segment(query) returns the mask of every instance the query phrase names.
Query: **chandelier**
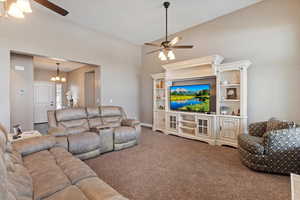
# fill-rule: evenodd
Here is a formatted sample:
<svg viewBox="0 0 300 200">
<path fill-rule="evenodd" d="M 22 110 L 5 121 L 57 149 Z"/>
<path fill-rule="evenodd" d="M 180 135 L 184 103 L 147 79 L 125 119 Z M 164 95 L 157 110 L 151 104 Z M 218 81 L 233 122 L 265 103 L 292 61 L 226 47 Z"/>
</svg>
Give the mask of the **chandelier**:
<svg viewBox="0 0 300 200">
<path fill-rule="evenodd" d="M 65 77 L 61 77 L 60 74 L 60 72 L 59 67 L 60 63 L 56 63 L 57 67 L 57 71 L 56 76 L 51 77 L 51 79 L 50 80 L 54 82 L 66 82 L 66 78 Z"/>
<path fill-rule="evenodd" d="M 32 13 L 31 4 L 30 5 L 30 0 L 0 0 L 0 17 L 4 16 L 7 17 L 9 16 L 17 18 L 24 18 L 24 13 Z"/>
</svg>

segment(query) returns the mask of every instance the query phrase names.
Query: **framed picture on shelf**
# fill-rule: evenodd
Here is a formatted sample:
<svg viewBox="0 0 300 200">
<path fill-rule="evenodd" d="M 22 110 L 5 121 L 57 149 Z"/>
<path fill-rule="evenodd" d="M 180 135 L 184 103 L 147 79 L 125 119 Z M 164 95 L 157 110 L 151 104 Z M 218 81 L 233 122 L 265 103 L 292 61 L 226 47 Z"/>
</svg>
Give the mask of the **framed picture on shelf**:
<svg viewBox="0 0 300 200">
<path fill-rule="evenodd" d="M 226 99 L 234 99 L 232 100 L 237 99 L 237 88 L 226 88 Z"/>
</svg>

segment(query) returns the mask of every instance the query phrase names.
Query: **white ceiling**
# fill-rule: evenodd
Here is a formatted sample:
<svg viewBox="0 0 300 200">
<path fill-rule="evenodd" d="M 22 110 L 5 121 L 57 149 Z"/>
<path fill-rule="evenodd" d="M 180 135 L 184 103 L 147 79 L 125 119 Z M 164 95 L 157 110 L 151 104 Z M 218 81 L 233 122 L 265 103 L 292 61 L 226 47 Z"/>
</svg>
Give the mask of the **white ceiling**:
<svg viewBox="0 0 300 200">
<path fill-rule="evenodd" d="M 87 0 L 50 0 L 53 2 L 61 6 L 70 11 L 70 14 L 64 18 L 82 26 L 123 39 L 136 44 L 141 44 L 159 39 L 164 36 L 165 22 L 165 12 L 162 5 L 163 0 Z M 261 1 L 262 0 L 170 0 L 171 4 L 169 11 L 169 33 L 175 33 L 191 27 L 208 21 Z M 47 12 L 51 12 L 46 9 L 42 8 L 35 3 L 34 8 L 39 8 Z"/>
<path fill-rule="evenodd" d="M 85 64 L 77 62 L 72 62 L 64 60 L 53 58 L 42 57 L 38 56 L 34 56 L 33 59 L 33 63 L 35 68 L 40 69 L 55 71 L 57 68 L 57 67 L 56 63 L 60 63 L 59 68 L 61 71 L 68 72 L 72 71 L 85 65 L 87 64 Z"/>
</svg>

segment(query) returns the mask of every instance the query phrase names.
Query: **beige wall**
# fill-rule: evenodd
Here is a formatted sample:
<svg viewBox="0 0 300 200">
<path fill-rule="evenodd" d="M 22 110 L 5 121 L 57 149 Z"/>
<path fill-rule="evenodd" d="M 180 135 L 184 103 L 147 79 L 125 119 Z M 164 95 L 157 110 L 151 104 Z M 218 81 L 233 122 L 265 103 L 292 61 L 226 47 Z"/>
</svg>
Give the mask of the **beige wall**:
<svg viewBox="0 0 300 200">
<path fill-rule="evenodd" d="M 78 105 L 81 106 L 85 106 L 85 74 L 86 72 L 95 71 L 95 76 L 96 80 L 95 81 L 99 84 L 95 84 L 96 91 L 100 91 L 100 83 L 99 85 L 100 79 L 99 81 L 100 73 L 100 67 L 91 66 L 87 65 L 88 66 L 84 66 L 72 71 L 67 73 L 68 74 L 68 78 L 67 82 L 68 86 L 67 85 L 67 90 L 71 90 L 73 94 L 77 94 L 76 97 L 78 94 Z M 100 93 L 98 92 L 96 93 L 95 94 L 95 100 L 96 104 L 100 105 Z"/>
<path fill-rule="evenodd" d="M 300 111 L 299 107 L 300 97 L 299 89 L 300 81 L 300 61 L 299 57 L 300 49 L 300 0 L 265 0 L 265 1 L 222 17 L 208 23 L 200 25 L 179 33 L 184 38 L 181 44 L 192 44 L 196 47 L 192 50 L 176 50 L 177 61 L 195 58 L 215 54 L 219 54 L 225 57 L 227 62 L 248 59 L 252 61 L 253 65 L 249 70 L 248 102 L 249 118 L 250 122 L 264 120 L 268 119 L 272 116 L 286 119 L 295 120 L 300 122 Z M 162 72 L 161 63 L 158 59 L 156 54 L 148 56 L 144 54 L 153 48 L 143 47 L 142 62 L 142 72 L 140 81 L 141 117 L 142 122 L 148 123 L 152 123 L 152 84 L 150 74 L 153 73 Z"/>
<path fill-rule="evenodd" d="M 66 59 L 86 63 L 90 63 L 101 67 L 101 85 L 103 89 L 100 91 L 103 105 L 111 104 L 123 106 L 128 113 L 130 117 L 134 117 L 139 118 L 139 103 L 138 76 L 141 64 L 141 47 L 94 31 L 63 20 L 60 16 L 50 13 L 45 14 L 37 10 L 33 14 L 29 15 L 23 20 L 13 18 L 0 20 L 0 42 L 1 46 L 0 53 L 0 87 L 3 87 L 0 108 L 0 123 L 4 123 L 7 128 L 10 124 L 9 97 L 9 70 L 10 66 L 9 57 L 9 51 L 25 52 L 34 55 L 39 55 Z M 123 87 L 125 82 L 127 87 Z M 111 98 L 113 103 L 110 103 Z"/>
<path fill-rule="evenodd" d="M 10 123 L 11 121 L 11 127 L 14 125 L 20 124 L 23 130 L 33 130 L 33 122 L 34 120 L 33 111 L 33 56 L 27 56 L 12 54 L 11 57 L 11 70 L 10 77 L 11 81 L 10 86 L 10 102 L 11 118 Z M 20 65 L 25 70 L 16 70 L 15 67 Z"/>
</svg>

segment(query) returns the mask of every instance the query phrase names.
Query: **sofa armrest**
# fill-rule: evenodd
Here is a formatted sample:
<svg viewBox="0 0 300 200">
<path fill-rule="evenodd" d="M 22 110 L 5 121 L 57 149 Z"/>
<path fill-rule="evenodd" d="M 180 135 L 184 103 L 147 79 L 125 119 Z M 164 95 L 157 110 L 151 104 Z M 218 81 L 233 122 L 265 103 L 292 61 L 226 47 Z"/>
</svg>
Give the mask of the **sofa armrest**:
<svg viewBox="0 0 300 200">
<path fill-rule="evenodd" d="M 258 155 L 263 155 L 264 153 L 263 138 L 261 137 L 252 136 L 247 134 L 242 134 L 238 135 L 238 144 L 239 148 L 241 148 L 248 151 L 250 153 Z"/>
<path fill-rule="evenodd" d="M 48 130 L 48 134 L 56 137 L 65 136 L 69 135 L 67 134 L 65 129 L 60 127 L 53 127 Z"/>
<path fill-rule="evenodd" d="M 18 152 L 23 156 L 24 156 L 37 152 L 50 149 L 50 148 L 54 147 L 54 146 L 56 143 L 55 137 L 51 136 L 38 136 L 40 137 L 35 137 L 17 141 L 12 144 L 14 149 Z"/>
<path fill-rule="evenodd" d="M 123 126 L 127 126 L 134 127 L 141 124 L 140 123 L 138 120 L 132 119 L 124 119 L 123 121 L 122 119 L 121 125 Z"/>
<path fill-rule="evenodd" d="M 262 137 L 266 132 L 267 128 L 267 122 L 265 121 L 263 122 L 259 122 L 253 123 L 248 126 L 248 130 L 249 134 L 250 135 L 258 137 Z"/>
<path fill-rule="evenodd" d="M 263 141 L 265 148 L 266 153 L 268 154 L 273 153 L 271 154 L 277 153 L 279 154 L 293 151 L 300 155 L 300 128 L 295 129 L 291 128 L 293 129 L 285 129 L 270 131 L 264 134 L 263 137 Z"/>
</svg>

